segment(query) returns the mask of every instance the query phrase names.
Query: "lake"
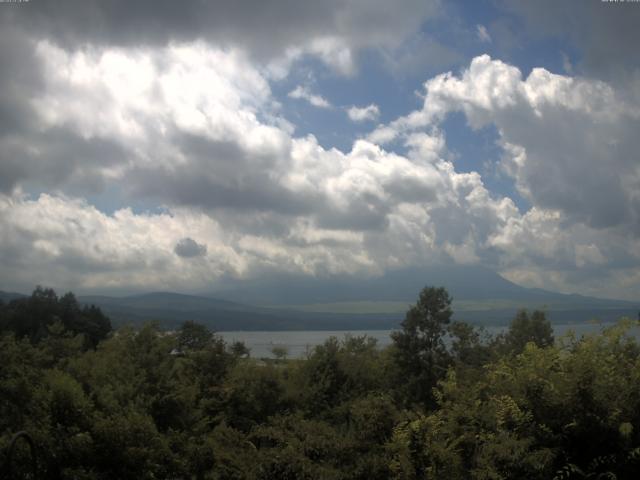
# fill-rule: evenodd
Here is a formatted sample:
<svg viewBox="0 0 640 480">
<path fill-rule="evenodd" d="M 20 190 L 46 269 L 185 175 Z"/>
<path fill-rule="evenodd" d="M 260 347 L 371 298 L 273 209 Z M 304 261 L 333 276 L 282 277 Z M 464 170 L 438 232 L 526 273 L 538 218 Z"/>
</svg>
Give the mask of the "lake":
<svg viewBox="0 0 640 480">
<path fill-rule="evenodd" d="M 253 358 L 269 358 L 273 357 L 271 349 L 275 347 L 283 347 L 287 349 L 289 358 L 303 358 L 307 352 L 312 350 L 316 346 L 325 342 L 329 337 L 334 336 L 341 340 L 348 334 L 355 336 L 362 336 L 366 335 L 377 340 L 378 346 L 385 347 L 391 343 L 390 334 L 393 330 L 357 330 L 353 331 L 236 331 L 218 332 L 226 342 L 241 341 L 249 348 Z M 599 332 L 602 328 L 614 325 L 613 323 L 588 323 L 584 324 L 561 324 L 553 325 L 555 337 L 559 337 L 571 330 L 578 336 L 589 333 Z M 494 335 L 505 330 L 504 326 L 486 327 L 487 332 Z M 640 327 L 633 327 L 633 335 L 640 339 Z"/>
</svg>

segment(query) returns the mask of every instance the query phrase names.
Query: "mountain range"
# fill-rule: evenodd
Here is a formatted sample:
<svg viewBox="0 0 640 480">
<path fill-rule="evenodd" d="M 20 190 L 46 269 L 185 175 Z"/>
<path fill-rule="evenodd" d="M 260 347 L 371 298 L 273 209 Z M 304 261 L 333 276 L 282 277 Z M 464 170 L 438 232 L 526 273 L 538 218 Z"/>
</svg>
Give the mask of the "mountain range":
<svg viewBox="0 0 640 480">
<path fill-rule="evenodd" d="M 113 324 L 138 323 L 151 320 L 158 321 L 164 328 L 175 328 L 187 320 L 199 321 L 218 331 L 239 330 L 353 330 L 397 328 L 409 306 L 415 302 L 421 289 L 428 285 L 446 287 L 453 298 L 454 318 L 477 324 L 494 325 L 506 324 L 520 308 L 545 310 L 553 323 L 578 323 L 596 319 L 607 322 L 626 316 L 637 317 L 639 304 L 633 302 L 598 298 L 522 287 L 485 268 L 457 266 L 403 269 L 390 271 L 381 276 L 364 279 L 354 276 L 311 277 L 281 274 L 245 281 L 229 279 L 222 288 L 195 296 L 169 292 L 155 292 L 121 297 L 94 295 L 78 296 L 80 303 L 97 305 L 112 318 Z M 17 293 L 0 292 L 0 299 L 7 302 L 23 295 Z"/>
</svg>

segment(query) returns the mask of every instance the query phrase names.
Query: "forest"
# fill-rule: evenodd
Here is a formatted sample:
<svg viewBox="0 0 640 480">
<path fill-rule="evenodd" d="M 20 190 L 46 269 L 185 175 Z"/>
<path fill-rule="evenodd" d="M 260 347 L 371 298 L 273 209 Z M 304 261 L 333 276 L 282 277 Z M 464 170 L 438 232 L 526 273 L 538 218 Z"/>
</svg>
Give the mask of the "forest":
<svg viewBox="0 0 640 480">
<path fill-rule="evenodd" d="M 71 292 L 60 297 L 52 290 L 38 287 L 31 296 L 0 305 L 0 469 L 6 477 L 34 478 L 65 479 L 521 479 L 640 478 L 640 347 L 631 332 L 638 322 L 625 319 L 595 335 L 555 337 L 544 311 L 520 311 L 505 332 L 494 337 L 469 324 L 452 321 L 451 299 L 445 288 L 425 287 L 384 350 L 368 337 L 331 338 L 301 359 L 253 359 L 243 343 L 228 344 L 201 324 L 187 320 L 176 332 L 163 331 L 154 323 L 112 330 L 110 321 L 97 307 L 81 306 Z M 23 430 L 34 443 L 34 456 L 25 439 L 11 440 Z"/>
</svg>

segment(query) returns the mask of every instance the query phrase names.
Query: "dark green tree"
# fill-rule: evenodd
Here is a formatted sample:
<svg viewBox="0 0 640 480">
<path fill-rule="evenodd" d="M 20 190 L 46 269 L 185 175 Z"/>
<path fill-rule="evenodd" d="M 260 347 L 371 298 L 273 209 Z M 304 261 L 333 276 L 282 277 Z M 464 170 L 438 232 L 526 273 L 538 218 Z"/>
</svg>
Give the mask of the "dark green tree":
<svg viewBox="0 0 640 480">
<path fill-rule="evenodd" d="M 81 314 L 82 322 L 81 330 L 75 331 L 73 333 L 84 333 L 90 346 L 94 347 L 108 336 L 112 328 L 110 320 L 106 315 L 104 315 L 100 308 L 93 305 L 83 307 Z"/>
<path fill-rule="evenodd" d="M 51 289 L 37 286 L 30 297 L 17 299 L 10 302 L 7 308 L 7 315 L 6 328 L 11 331 L 19 338 L 25 337 L 29 339 L 34 343 L 46 336 L 46 327 L 58 319 L 58 298 L 55 292 Z"/>
<path fill-rule="evenodd" d="M 546 318 L 546 314 L 542 311 L 536 309 L 530 316 L 525 309 L 519 311 L 511 323 L 506 334 L 500 337 L 498 341 L 504 343 L 503 348 L 509 353 L 521 353 L 528 342 L 534 342 L 538 347 L 545 348 L 554 344 L 554 339 L 552 326 Z"/>
<path fill-rule="evenodd" d="M 193 351 L 202 350 L 208 347 L 211 343 L 214 337 L 213 333 L 205 326 L 199 323 L 192 321 L 185 321 L 182 325 L 179 331 L 178 338 L 178 347 L 184 351 Z"/>
<path fill-rule="evenodd" d="M 230 345 L 229 350 L 231 354 L 238 358 L 248 358 L 250 355 L 250 350 L 243 341 L 235 341 Z"/>
<path fill-rule="evenodd" d="M 27 337 L 34 344 L 49 336 L 51 326 L 59 322 L 65 331 L 73 335 L 83 334 L 85 348 L 95 348 L 99 342 L 105 339 L 112 330 L 110 319 L 98 308 L 92 305 L 81 307 L 73 293 L 69 292 L 61 297 L 57 296 L 54 290 L 37 286 L 30 297 L 15 299 L 2 309 L 0 328 L 4 331 L 10 331 L 19 338 Z"/>
<path fill-rule="evenodd" d="M 234 428 L 247 432 L 253 427 L 265 422 L 271 416 L 284 411 L 287 405 L 284 397 L 285 393 L 281 367 L 272 364 L 258 365 L 246 362 L 242 362 L 235 366 L 229 375 L 225 384 L 227 395 L 225 410 L 225 416 L 228 424 Z"/>
<path fill-rule="evenodd" d="M 412 403 L 420 403 L 429 407 L 434 405 L 432 389 L 436 386 L 438 380 L 442 378 L 449 362 L 449 358 L 443 339 L 446 329 L 453 313 L 450 307 L 452 300 L 445 288 L 441 287 L 425 287 L 420 293 L 417 303 L 409 309 L 402 324 L 402 330 L 392 333 L 394 359 L 399 371 L 400 388 L 405 390 L 405 401 Z"/>
</svg>

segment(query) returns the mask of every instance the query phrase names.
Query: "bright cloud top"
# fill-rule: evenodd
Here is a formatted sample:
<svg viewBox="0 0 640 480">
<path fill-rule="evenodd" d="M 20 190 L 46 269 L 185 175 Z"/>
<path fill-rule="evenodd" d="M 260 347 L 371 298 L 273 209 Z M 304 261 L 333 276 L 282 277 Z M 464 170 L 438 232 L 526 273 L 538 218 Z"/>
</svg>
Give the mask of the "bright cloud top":
<svg viewBox="0 0 640 480">
<path fill-rule="evenodd" d="M 603 82 L 553 74 L 543 69 L 536 69 L 524 80 L 519 69 L 486 56 L 475 58 L 460 77 L 447 73 L 425 82 L 426 95 L 423 108 L 375 130 L 370 136 L 371 140 L 385 143 L 399 137 L 406 137 L 413 131 L 438 124 L 451 112 L 462 111 L 473 129 L 480 129 L 492 124 L 497 127 L 504 152 L 502 163 L 503 170 L 514 178 L 519 191 L 536 206 L 561 211 L 571 222 L 582 222 L 595 228 L 618 227 L 635 229 L 640 219 L 640 211 L 637 193 L 640 187 L 640 175 L 634 153 L 637 144 L 635 132 L 640 128 L 640 108 L 617 97 L 615 90 Z"/>
</svg>

